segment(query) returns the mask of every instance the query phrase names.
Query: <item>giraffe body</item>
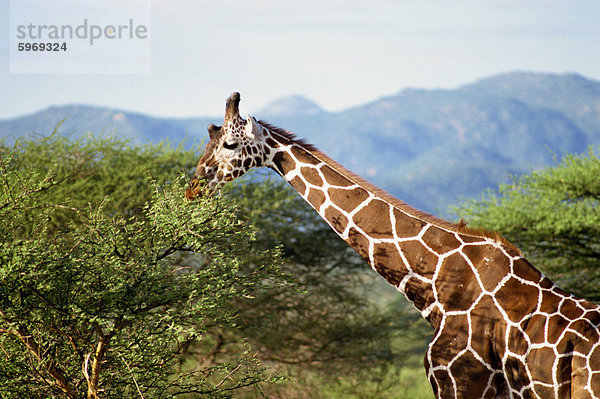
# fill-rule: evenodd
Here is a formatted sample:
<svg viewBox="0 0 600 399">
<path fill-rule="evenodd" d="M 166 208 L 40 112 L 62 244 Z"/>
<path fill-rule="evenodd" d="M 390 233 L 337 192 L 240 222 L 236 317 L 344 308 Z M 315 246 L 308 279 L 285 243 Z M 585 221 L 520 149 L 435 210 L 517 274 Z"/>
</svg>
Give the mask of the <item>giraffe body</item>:
<svg viewBox="0 0 600 399">
<path fill-rule="evenodd" d="M 210 140 L 186 195 L 191 199 L 197 195 L 200 178 L 214 191 L 256 165 L 270 167 L 286 179 L 335 231 L 365 259 L 371 267 L 404 294 L 436 330 L 424 359 L 426 374 L 437 398 L 600 398 L 600 309 L 597 305 L 575 297 L 559 288 L 527 261 L 518 249 L 497 235 L 471 230 L 460 224 L 452 224 L 416 210 L 348 171 L 324 154 L 289 133 L 248 116 L 246 120 L 239 116 L 239 94 L 235 93 L 227 100 L 225 120 L 222 127 L 209 126 Z"/>
</svg>

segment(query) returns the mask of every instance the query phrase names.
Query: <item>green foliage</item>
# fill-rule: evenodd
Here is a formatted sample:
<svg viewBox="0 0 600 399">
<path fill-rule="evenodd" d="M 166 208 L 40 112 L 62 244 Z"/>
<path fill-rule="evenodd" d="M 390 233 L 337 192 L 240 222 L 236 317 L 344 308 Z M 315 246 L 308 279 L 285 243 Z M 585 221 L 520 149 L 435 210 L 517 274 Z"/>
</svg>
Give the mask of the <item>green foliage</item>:
<svg viewBox="0 0 600 399">
<path fill-rule="evenodd" d="M 17 148 L 2 148 L 0 164 L 0 332 L 0 396 L 7 398 L 38 397 L 109 397 L 171 397 L 183 394 L 191 395 L 226 396 L 245 387 L 258 387 L 259 383 L 268 380 L 258 362 L 247 348 L 224 363 L 185 365 L 188 345 L 203 339 L 210 328 L 234 326 L 238 321 L 232 303 L 251 301 L 251 294 L 278 286 L 277 254 L 268 250 L 257 251 L 252 246 L 255 231 L 242 220 L 234 204 L 223 198 L 206 198 L 192 205 L 183 199 L 181 179 L 169 183 L 160 172 L 153 176 L 161 181 L 150 181 L 145 168 L 149 163 L 163 172 L 179 162 L 174 151 L 166 145 L 136 151 L 123 143 L 99 140 L 73 142 L 54 136 L 48 139 L 17 144 Z"/>
<path fill-rule="evenodd" d="M 567 155 L 556 167 L 548 167 L 517 179 L 513 183 L 501 186 L 498 194 L 490 192 L 483 199 L 467 201 L 454 211 L 475 225 L 499 231 L 523 250 L 530 260 L 563 287 L 580 296 L 596 301 L 600 300 L 600 269 L 598 265 L 600 258 L 600 175 L 600 159 L 591 147 L 585 155 Z"/>
<path fill-rule="evenodd" d="M 181 172 L 197 162 L 196 154 L 192 151 L 184 149 L 183 144 L 173 148 L 167 140 L 156 145 L 134 146 L 127 142 L 109 138 L 81 137 L 73 141 L 54 134 L 34 140 L 19 140 L 14 144 L 15 156 L 10 166 L 36 173 L 43 177 L 51 173 L 57 183 L 51 192 L 46 195 L 56 199 L 69 199 L 72 206 L 85 207 L 88 203 L 97 204 L 104 201 L 104 211 L 119 213 L 125 216 L 132 215 L 140 211 L 142 206 L 151 198 L 152 186 L 148 184 L 148 176 L 161 183 L 172 182 Z M 11 150 L 4 147 L 3 152 Z"/>
</svg>

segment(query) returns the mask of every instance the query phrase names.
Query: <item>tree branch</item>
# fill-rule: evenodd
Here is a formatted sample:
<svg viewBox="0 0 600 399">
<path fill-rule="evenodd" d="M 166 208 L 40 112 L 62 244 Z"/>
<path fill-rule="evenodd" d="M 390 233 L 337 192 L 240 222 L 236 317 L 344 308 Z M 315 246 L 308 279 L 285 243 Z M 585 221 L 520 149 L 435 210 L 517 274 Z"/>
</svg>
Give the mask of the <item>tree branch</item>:
<svg viewBox="0 0 600 399">
<path fill-rule="evenodd" d="M 122 354 L 119 352 L 116 353 L 121 357 L 121 358 L 123 362 L 126 366 L 135 384 L 141 399 L 144 399 L 144 397 L 139 385 L 129 365 L 126 361 Z"/>
<path fill-rule="evenodd" d="M 102 391 L 99 387 L 99 379 L 102 362 L 110 341 L 114 334 L 109 334 L 105 335 L 99 330 L 99 340 L 94 354 L 94 358 L 92 362 L 91 375 L 87 373 L 87 366 L 92 353 L 88 353 L 84 362 L 84 373 L 88 383 L 87 398 L 90 399 L 96 399 L 100 398 L 99 393 Z"/>
<path fill-rule="evenodd" d="M 54 382 L 63 393 L 70 399 L 75 399 L 78 397 L 76 391 L 71 385 L 61 369 L 56 365 L 52 358 L 47 363 L 41 353 L 41 349 L 39 345 L 27 331 L 24 327 L 19 327 L 15 330 L 10 330 L 9 332 L 17 336 L 23 343 L 29 351 L 53 378 Z M 2 312 L 1 315 L 4 316 Z"/>
</svg>

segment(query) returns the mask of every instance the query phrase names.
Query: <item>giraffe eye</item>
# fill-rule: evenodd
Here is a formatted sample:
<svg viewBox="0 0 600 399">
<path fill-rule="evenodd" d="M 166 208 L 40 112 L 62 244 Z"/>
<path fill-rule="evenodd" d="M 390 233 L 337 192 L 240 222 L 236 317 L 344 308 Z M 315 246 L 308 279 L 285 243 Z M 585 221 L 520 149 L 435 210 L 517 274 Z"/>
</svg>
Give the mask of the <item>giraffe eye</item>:
<svg viewBox="0 0 600 399">
<path fill-rule="evenodd" d="M 224 148 L 231 150 L 235 149 L 238 145 L 238 143 L 236 142 L 229 143 L 225 142 L 223 145 Z"/>
</svg>

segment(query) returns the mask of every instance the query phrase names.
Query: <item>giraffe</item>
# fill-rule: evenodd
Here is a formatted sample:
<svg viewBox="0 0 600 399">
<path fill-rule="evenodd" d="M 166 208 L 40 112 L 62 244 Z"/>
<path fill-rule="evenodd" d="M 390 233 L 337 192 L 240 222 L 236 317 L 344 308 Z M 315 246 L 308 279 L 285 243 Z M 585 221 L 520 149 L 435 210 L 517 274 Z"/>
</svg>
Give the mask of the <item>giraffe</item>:
<svg viewBox="0 0 600 399">
<path fill-rule="evenodd" d="M 517 248 L 495 233 L 470 229 L 463 223 L 454 224 L 416 210 L 347 170 L 311 145 L 297 138 L 293 134 L 247 115 L 245 120 L 239 114 L 240 93 L 233 93 L 227 100 L 223 126 L 208 125 L 209 140 L 185 195 L 191 201 L 207 186 L 212 193 L 253 167 L 268 167 L 280 174 L 369 265 L 407 298 L 433 327 L 434 335 L 423 358 L 426 374 L 436 398 L 600 398 L 600 307 L 563 291 L 528 262 Z"/>
</svg>

